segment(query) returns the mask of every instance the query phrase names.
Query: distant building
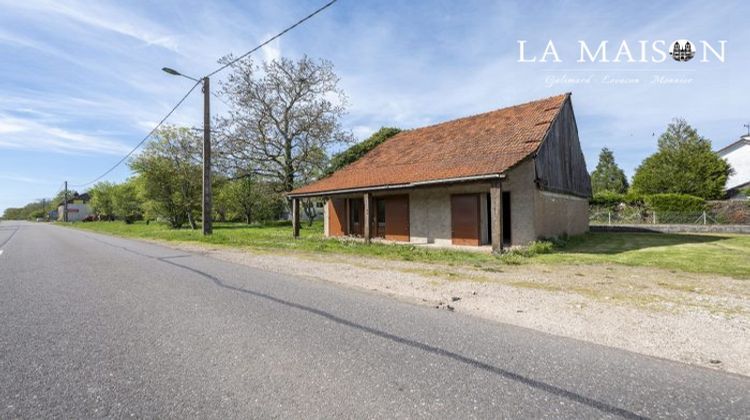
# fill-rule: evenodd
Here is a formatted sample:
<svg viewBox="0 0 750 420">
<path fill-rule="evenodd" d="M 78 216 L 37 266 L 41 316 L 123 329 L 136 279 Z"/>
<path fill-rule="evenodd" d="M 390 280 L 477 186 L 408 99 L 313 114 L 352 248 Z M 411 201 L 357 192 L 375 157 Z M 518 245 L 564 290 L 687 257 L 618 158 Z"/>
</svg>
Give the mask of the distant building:
<svg viewBox="0 0 750 420">
<path fill-rule="evenodd" d="M 720 157 L 724 158 L 731 166 L 734 172 L 729 178 L 726 185 L 727 194 L 730 199 L 748 199 L 748 197 L 742 194 L 742 190 L 750 188 L 750 135 L 746 135 L 733 143 L 717 151 Z"/>
<path fill-rule="evenodd" d="M 76 194 L 68 199 L 68 221 L 79 221 L 83 220 L 93 213 L 89 205 L 90 197 L 88 193 L 83 194 Z M 58 203 L 57 216 L 58 221 L 64 221 L 65 201 Z"/>
</svg>

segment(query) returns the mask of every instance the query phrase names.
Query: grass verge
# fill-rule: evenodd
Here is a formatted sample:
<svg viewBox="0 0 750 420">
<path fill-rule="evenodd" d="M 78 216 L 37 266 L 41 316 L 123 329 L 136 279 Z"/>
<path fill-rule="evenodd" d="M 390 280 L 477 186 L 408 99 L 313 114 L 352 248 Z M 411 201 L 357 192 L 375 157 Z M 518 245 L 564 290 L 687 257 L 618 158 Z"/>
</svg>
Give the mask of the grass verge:
<svg viewBox="0 0 750 420">
<path fill-rule="evenodd" d="M 617 264 L 652 267 L 690 272 L 723 275 L 745 279 L 750 278 L 750 235 L 712 234 L 606 233 L 590 233 L 572 238 L 555 246 L 543 242 L 499 256 L 481 253 L 443 249 L 432 249 L 406 244 L 402 245 L 373 243 L 369 245 L 356 241 L 324 238 L 322 222 L 302 226 L 300 239 L 291 238 L 291 226 L 287 223 L 276 223 L 264 225 L 248 225 L 229 223 L 216 223 L 213 236 L 204 237 L 199 230 L 181 229 L 175 230 L 159 223 L 146 224 L 142 222 L 129 225 L 121 222 L 72 223 L 75 228 L 127 237 L 183 242 L 194 242 L 258 250 L 351 255 L 461 266 L 469 266 L 489 272 L 501 271 L 504 265 L 535 263 L 552 264 Z"/>
</svg>

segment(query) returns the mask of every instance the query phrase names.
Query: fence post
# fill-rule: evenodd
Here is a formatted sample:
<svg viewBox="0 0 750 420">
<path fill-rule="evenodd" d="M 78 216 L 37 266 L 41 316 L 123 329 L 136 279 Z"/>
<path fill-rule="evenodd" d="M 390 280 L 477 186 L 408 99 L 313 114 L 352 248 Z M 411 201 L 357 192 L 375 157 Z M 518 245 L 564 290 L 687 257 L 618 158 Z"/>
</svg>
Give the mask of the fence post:
<svg viewBox="0 0 750 420">
<path fill-rule="evenodd" d="M 608 225 L 611 225 L 611 212 L 612 211 L 608 212 Z"/>
<path fill-rule="evenodd" d="M 652 224 L 654 224 L 654 226 L 657 222 L 657 219 L 656 212 L 654 209 L 653 213 L 653 217 Z"/>
<path fill-rule="evenodd" d="M 703 224 L 706 225 L 707 223 L 707 218 L 706 211 L 703 211 Z"/>
</svg>

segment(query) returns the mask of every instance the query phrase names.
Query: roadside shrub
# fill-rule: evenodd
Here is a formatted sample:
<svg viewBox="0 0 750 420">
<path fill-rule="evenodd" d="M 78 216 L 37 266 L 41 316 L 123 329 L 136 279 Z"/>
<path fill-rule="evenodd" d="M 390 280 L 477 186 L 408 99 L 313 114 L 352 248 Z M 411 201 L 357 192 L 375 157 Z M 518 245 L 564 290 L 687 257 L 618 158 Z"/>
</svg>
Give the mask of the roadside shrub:
<svg viewBox="0 0 750 420">
<path fill-rule="evenodd" d="M 520 247 L 514 247 L 503 253 L 500 258 L 504 263 L 514 265 L 522 263 L 524 259 L 532 257 L 541 254 L 547 254 L 553 252 L 555 248 L 555 244 L 553 242 L 546 240 L 540 240 L 529 243 L 529 245 Z"/>
<path fill-rule="evenodd" d="M 684 194 L 677 194 L 668 193 L 664 194 L 656 194 L 648 196 L 645 199 L 646 204 L 653 210 L 660 212 L 679 212 L 683 213 L 696 212 L 703 212 L 706 208 L 706 201 L 700 197 Z"/>
<path fill-rule="evenodd" d="M 554 250 L 555 246 L 554 242 L 548 241 L 534 241 L 527 246 L 527 251 L 531 256 L 541 254 L 546 254 L 550 253 Z"/>
</svg>

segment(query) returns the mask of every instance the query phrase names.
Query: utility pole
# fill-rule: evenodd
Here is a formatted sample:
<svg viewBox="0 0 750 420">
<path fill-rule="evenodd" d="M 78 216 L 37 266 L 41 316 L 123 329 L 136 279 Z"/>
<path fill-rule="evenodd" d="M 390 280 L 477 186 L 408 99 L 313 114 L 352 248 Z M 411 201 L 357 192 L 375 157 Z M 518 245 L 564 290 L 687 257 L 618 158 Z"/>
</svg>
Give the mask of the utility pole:
<svg viewBox="0 0 750 420">
<path fill-rule="evenodd" d="M 64 196 L 64 203 L 63 220 L 64 222 L 68 222 L 68 183 L 66 180 L 64 183 L 64 191 L 65 189 Z"/>
<path fill-rule="evenodd" d="M 210 92 L 209 77 L 203 77 L 204 108 L 204 123 L 203 146 L 203 179 L 202 224 L 203 235 L 212 235 L 212 199 L 211 176 L 211 162 L 210 105 Z"/>
<path fill-rule="evenodd" d="M 211 171 L 211 142 L 210 115 L 210 85 L 208 76 L 204 77 L 200 80 L 183 74 L 169 67 L 165 67 L 161 70 L 171 75 L 184 77 L 197 83 L 202 83 L 204 96 L 203 160 L 203 177 L 202 200 L 202 231 L 204 235 L 212 235 L 212 206 Z"/>
</svg>

